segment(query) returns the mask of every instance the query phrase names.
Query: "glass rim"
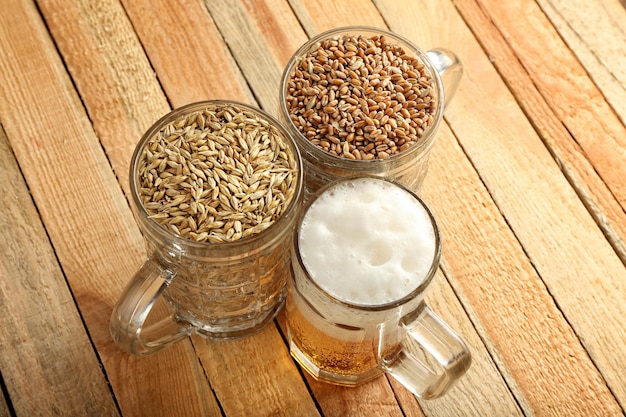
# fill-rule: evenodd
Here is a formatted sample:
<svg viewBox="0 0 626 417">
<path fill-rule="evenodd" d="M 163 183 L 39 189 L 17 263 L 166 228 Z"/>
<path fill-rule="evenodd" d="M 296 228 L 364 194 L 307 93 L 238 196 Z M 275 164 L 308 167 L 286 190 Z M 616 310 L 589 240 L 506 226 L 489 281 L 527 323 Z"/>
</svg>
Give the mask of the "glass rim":
<svg viewBox="0 0 626 417">
<path fill-rule="evenodd" d="M 334 162 L 345 164 L 352 169 L 361 170 L 367 170 L 369 166 L 379 164 L 392 164 L 397 160 L 418 153 L 424 152 L 431 148 L 434 144 L 438 127 L 443 118 L 444 102 L 444 91 L 440 75 L 424 51 L 407 38 L 386 29 L 370 26 L 353 25 L 334 28 L 317 34 L 301 45 L 291 57 L 284 69 L 280 80 L 279 103 L 279 112 L 283 115 L 285 127 L 292 132 L 294 138 L 301 147 L 301 151 L 310 154 L 314 153 L 318 159 L 327 159 Z M 427 69 L 432 77 L 437 93 L 437 113 L 433 116 L 434 122 L 427 129 L 419 142 L 412 145 L 405 150 L 392 155 L 387 158 L 377 158 L 369 160 L 354 160 L 338 156 L 319 148 L 309 140 L 296 128 L 291 119 L 285 100 L 288 83 L 294 68 L 299 63 L 299 59 L 305 56 L 315 44 L 340 34 L 349 34 L 352 33 L 363 33 L 383 35 L 392 39 L 401 45 L 409 48 L 413 54 L 417 56 Z"/>
<path fill-rule="evenodd" d="M 391 179 L 373 175 L 358 175 L 333 181 L 325 185 L 316 192 L 305 204 L 298 216 L 293 236 L 294 254 L 300 267 L 304 273 L 307 281 L 314 286 L 315 289 L 335 303 L 348 308 L 363 311 L 373 312 L 386 311 L 406 304 L 415 299 L 423 292 L 433 279 L 439 267 L 442 249 L 441 235 L 437 220 L 429 206 L 425 202 L 418 194 L 402 184 Z M 422 207 L 425 211 L 431 223 L 435 239 L 435 249 L 429 270 L 422 281 L 411 292 L 400 298 L 386 303 L 366 305 L 347 301 L 340 298 L 332 294 L 320 285 L 311 275 L 303 261 L 299 247 L 300 227 L 311 205 L 325 192 L 343 183 L 349 182 L 366 178 L 378 180 L 397 186 L 410 194 Z"/>
<path fill-rule="evenodd" d="M 156 235 L 174 243 L 179 247 L 204 249 L 212 247 L 227 248 L 235 248 L 248 245 L 266 237 L 292 216 L 294 212 L 298 209 L 300 198 L 303 192 L 304 181 L 301 155 L 293 137 L 277 119 L 263 110 L 252 105 L 232 100 L 212 99 L 190 103 L 172 110 L 161 117 L 148 128 L 135 147 L 131 158 L 129 178 L 131 197 L 134 209 L 141 222 L 149 231 L 152 236 Z M 140 197 L 136 170 L 143 150 L 148 141 L 153 138 L 155 134 L 169 123 L 180 116 L 213 106 L 236 106 L 252 112 L 264 119 L 280 131 L 287 141 L 292 149 L 298 171 L 296 178 L 296 189 L 291 201 L 283 213 L 268 227 L 260 232 L 240 240 L 215 243 L 206 241 L 200 242 L 178 235 L 151 219 Z"/>
</svg>

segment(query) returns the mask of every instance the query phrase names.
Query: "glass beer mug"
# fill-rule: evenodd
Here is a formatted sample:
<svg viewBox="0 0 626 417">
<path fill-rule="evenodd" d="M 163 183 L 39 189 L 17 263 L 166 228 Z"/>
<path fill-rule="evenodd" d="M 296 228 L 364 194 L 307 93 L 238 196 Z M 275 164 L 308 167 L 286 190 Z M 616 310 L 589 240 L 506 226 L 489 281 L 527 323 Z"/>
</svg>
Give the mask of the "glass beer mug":
<svg viewBox="0 0 626 417">
<path fill-rule="evenodd" d="M 150 354 L 166 347 L 192 333 L 215 339 L 235 338 L 249 335 L 259 330 L 272 320 L 284 303 L 287 279 L 290 274 L 290 249 L 293 231 L 301 200 L 302 173 L 299 153 L 289 135 L 275 119 L 260 110 L 240 103 L 213 100 L 188 105 L 175 110 L 158 121 L 144 134 L 133 155 L 130 168 L 131 208 L 146 241 L 148 258 L 128 284 L 114 308 L 110 322 L 111 335 L 121 349 L 139 355 Z M 160 320 L 148 319 L 156 301 L 161 295 L 171 308 L 171 315 Z"/>
<path fill-rule="evenodd" d="M 454 53 L 445 49 L 436 49 L 424 52 L 409 41 L 393 33 L 377 28 L 353 26 L 333 29 L 315 36 L 297 50 L 288 63 L 282 75 L 279 100 L 279 118 L 295 139 L 302 155 L 305 175 L 305 199 L 322 186 L 336 178 L 357 175 L 375 175 L 391 178 L 415 191 L 419 190 L 427 172 L 428 156 L 435 142 L 436 134 L 446 103 L 450 101 L 458 87 L 463 71 L 462 65 Z"/>
<path fill-rule="evenodd" d="M 293 275 L 289 282 L 286 309 L 288 337 L 291 354 L 303 368 L 318 380 L 340 385 L 356 386 L 387 372 L 417 396 L 427 399 L 441 397 L 470 366 L 471 356 L 465 344 L 424 302 L 424 295 L 438 267 L 441 248 L 440 236 L 435 219 L 429 209 L 417 195 L 403 186 L 375 177 L 360 177 L 340 180 L 324 187 L 309 202 L 297 225 L 292 257 Z"/>
</svg>

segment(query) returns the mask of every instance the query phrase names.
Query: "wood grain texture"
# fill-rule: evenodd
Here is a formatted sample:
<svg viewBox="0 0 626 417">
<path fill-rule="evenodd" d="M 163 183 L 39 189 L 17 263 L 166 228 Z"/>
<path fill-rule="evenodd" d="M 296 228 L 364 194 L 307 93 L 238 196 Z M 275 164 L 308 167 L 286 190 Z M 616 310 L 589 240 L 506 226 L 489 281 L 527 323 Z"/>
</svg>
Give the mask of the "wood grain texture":
<svg viewBox="0 0 626 417">
<path fill-rule="evenodd" d="M 614 112 L 574 54 L 567 46 L 554 27 L 537 4 L 531 0 L 520 0 L 507 2 L 505 7 L 490 0 L 477 0 L 515 53 L 517 58 L 528 72 L 533 74 L 532 80 L 546 101 L 571 133 L 595 169 L 611 191 L 623 209 L 626 209 L 626 167 L 626 128 Z"/>
<path fill-rule="evenodd" d="M 524 401 L 520 395 L 514 396 L 500 372 L 484 342 L 485 332 L 473 323 L 477 317 L 470 318 L 465 310 L 464 304 L 469 304 L 467 299 L 459 300 L 458 296 L 451 286 L 445 274 L 440 272 L 436 275 L 427 292 L 426 299 L 429 306 L 465 340 L 472 354 L 472 365 L 463 378 L 457 382 L 449 392 L 442 398 L 426 401 L 418 401 L 426 416 L 454 415 L 459 417 L 464 416 L 470 417 L 475 416 L 524 416 L 522 410 L 518 404 L 518 398 Z M 393 386 L 397 396 L 400 390 L 397 383 Z M 426 195 L 431 200 L 435 198 L 426 191 Z"/>
<path fill-rule="evenodd" d="M 114 346 L 107 327 L 112 307 L 125 282 L 130 278 L 143 256 L 142 240 L 120 188 L 80 101 L 33 4 L 16 1 L 8 4 L 13 13 L 1 15 L 2 38 L 0 77 L 14 81 L 0 85 L 2 122 L 54 248 L 93 342 L 99 353 L 121 410 L 125 416 L 157 415 L 172 415 L 172 409 L 190 415 L 214 415 L 219 413 L 207 382 L 187 341 L 161 355 L 148 358 L 129 357 Z M 171 382 L 163 378 L 169 370 L 176 379 Z M 165 395 L 154 396 L 155 392 L 169 393 Z"/>
<path fill-rule="evenodd" d="M 486 339 L 496 344 L 505 365 L 515 367 L 510 385 L 518 387 L 535 413 L 555 413 L 587 415 L 589 406 L 586 400 L 576 399 L 583 393 L 578 385 L 558 383 L 559 389 L 554 391 L 555 377 L 570 380 L 565 374 L 576 371 L 584 381 L 593 381 L 590 388 L 598 394 L 598 414 L 619 412 L 619 408 L 594 365 L 600 366 L 605 377 L 608 373 L 615 379 L 611 384 L 611 390 L 619 390 L 620 383 L 617 363 L 624 359 L 618 340 L 623 339 L 623 330 L 619 325 L 624 294 L 624 267 L 559 170 L 503 83 L 451 3 L 441 1 L 436 8 L 431 1 L 413 9 L 424 24 L 404 27 L 409 38 L 421 40 L 428 47 L 453 45 L 465 65 L 464 80 L 445 115 L 457 139 L 488 190 L 485 201 L 478 202 L 480 189 L 463 189 L 462 185 L 473 183 L 471 170 L 462 173 L 465 178 L 455 178 L 465 164 L 451 157 L 454 146 L 442 153 L 437 147 L 426 184 L 435 186 L 424 190 L 439 213 L 472 213 L 461 225 L 457 217 L 443 215 L 442 224 L 449 223 L 448 244 L 455 256 L 445 260 L 455 287 L 461 289 L 489 334 Z M 377 1 L 393 30 L 398 9 L 410 14 L 407 2 Z M 507 277 L 515 277 L 519 294 L 506 294 Z M 590 278 L 572 289 L 572 270 Z M 438 22 L 442 15 L 446 16 L 447 28 L 430 27 L 427 22 Z M 594 297 L 614 297 L 613 301 L 599 306 Z M 490 236 L 501 245 L 498 249 L 481 240 Z M 551 346 L 550 339 L 564 341 L 568 347 Z M 531 263 L 524 263 L 518 238 Z M 456 188 L 453 199 L 440 198 Z M 527 365 L 522 365 L 518 355 L 523 350 Z M 590 363 L 586 349 L 597 354 Z M 470 232 L 472 224 L 481 225 L 481 230 Z M 510 305 L 516 297 L 522 297 L 523 303 Z M 571 356 L 562 357 L 559 352 L 564 350 Z M 517 334 L 508 334 L 518 325 Z M 603 323 L 602 330 L 595 325 L 599 321 Z M 458 186 L 452 188 L 444 179 Z M 474 262 L 482 264 L 476 271 Z M 489 206 L 492 198 L 497 206 Z M 492 268 L 504 260 L 500 268 Z M 501 234 L 513 232 L 508 238 Z M 476 274 L 468 278 L 471 269 Z M 454 174 L 446 166 L 454 167 Z"/>
<path fill-rule="evenodd" d="M 206 5 L 234 57 L 237 61 L 258 102 L 259 106 L 272 115 L 277 115 L 280 81 L 283 69 L 292 54 L 307 38 L 300 28 L 298 21 L 285 1 L 271 0 L 236 2 L 225 0 L 205 0 Z"/>
<path fill-rule="evenodd" d="M 39 0 L 38 5 L 86 108 L 97 135 L 103 145 L 120 184 L 129 196 L 128 172 L 132 153 L 136 144 L 150 125 L 170 110 L 167 100 L 138 38 L 119 1 L 115 0 L 91 1 Z"/>
<path fill-rule="evenodd" d="M 482 187 L 470 163 L 462 158 L 462 151 L 451 132 L 445 128 L 440 132 L 439 142 L 431 158 L 430 173 L 422 192 L 439 218 L 444 240 L 443 269 L 463 304 L 525 415 L 550 416 L 591 416 L 619 415 L 620 408 L 579 340 L 522 248 L 486 189 Z M 462 213 L 472 213 L 466 218 Z M 454 170 L 445 168 L 454 165 Z"/>
<path fill-rule="evenodd" d="M 531 76 L 526 71 L 491 20 L 474 1 L 455 1 L 456 6 L 468 25 L 479 38 L 495 66 L 511 90 L 563 172 L 577 192 L 607 238 L 624 263 L 626 263 L 626 213 L 620 205 L 588 159 L 580 146 L 534 85 Z"/>
<path fill-rule="evenodd" d="M 626 15 L 626 0 L 597 0 L 596 7 L 603 9 L 603 12 L 612 17 L 612 23 L 618 26 L 622 32 L 626 32 L 626 18 L 624 18 Z"/>
<path fill-rule="evenodd" d="M 250 415 L 269 416 L 319 416 L 319 412 L 306 387 L 275 325 L 271 325 L 252 337 L 231 341 L 211 341 L 198 337 L 194 338 L 194 344 L 197 348 L 199 356 L 222 408 L 228 416 L 238 416 L 245 417 Z"/>
<path fill-rule="evenodd" d="M 399 406 L 389 383 L 384 375 L 358 387 L 349 387 L 337 386 L 317 381 L 306 374 L 306 377 L 318 403 L 319 403 L 325 417 L 357 417 L 367 415 L 386 417 L 401 417 L 406 414 Z"/>
<path fill-rule="evenodd" d="M 0 242 L 0 312 L 0 365 L 12 406 L 17 414 L 34 416 L 61 415 L 91 415 L 114 416 L 120 415 L 79 315 L 64 277 L 8 143 L 5 132 L 0 128 L 0 208 L 0 229 L 4 233 Z"/>
<path fill-rule="evenodd" d="M 576 0 L 538 0 L 537 2 L 563 39 L 585 68 L 589 76 L 595 83 L 618 116 L 622 123 L 626 123 L 626 31 L 624 27 L 626 20 L 626 12 L 623 7 L 616 6 L 617 1 L 609 2 L 596 1 L 592 2 Z"/>
<path fill-rule="evenodd" d="M 9 408 L 10 399 L 5 398 L 4 393 L 4 391 L 3 394 L 0 398 L 0 417 L 9 417 L 11 416 L 11 412 Z"/>
<path fill-rule="evenodd" d="M 625 401 L 623 375 L 619 370 L 625 367 L 626 353 L 618 341 L 625 337 L 621 320 L 626 292 L 623 262 L 616 258 L 614 249 L 605 246 L 605 239 L 588 220 L 577 199 L 562 183 L 554 180 L 560 167 L 548 163 L 543 150 L 528 140 L 530 128 L 515 127 L 514 120 L 509 120 L 507 129 L 498 129 L 496 137 L 502 139 L 498 149 L 492 144 L 479 153 L 480 144 L 484 143 L 485 132 L 466 146 L 474 163 L 487 185 L 498 179 L 499 186 L 490 190 L 555 299 L 624 408 Z M 479 131 L 483 124 L 474 119 L 448 118 L 456 132 Z M 556 96 L 574 90 L 555 85 L 552 92 L 544 91 L 544 95 Z M 534 213 L 536 222 L 520 221 L 527 204 L 527 214 Z M 623 243 L 622 236 L 608 233 L 618 249 Z M 605 207 L 615 207 L 610 196 L 605 194 L 606 201 L 596 200 Z M 584 185 L 586 178 L 596 179 L 583 164 L 589 175 L 579 174 L 578 181 Z M 567 136 L 551 137 L 550 144 L 568 140 Z M 572 288 L 573 275 L 587 277 Z M 595 216 L 600 225 L 607 226 L 607 217 Z M 492 164 L 496 158 L 502 161 L 501 171 L 495 174 L 498 164 Z M 618 230 L 623 234 L 623 223 L 612 223 Z M 524 138 L 513 145 L 507 138 Z M 467 109 L 476 108 L 473 100 L 465 105 Z M 495 108 L 485 115 L 486 121 L 495 113 Z M 486 174 L 490 170 L 495 172 L 491 181 Z M 563 150 L 568 145 L 561 143 L 555 147 Z M 620 219 L 623 215 L 617 208 L 614 212 Z M 513 174 L 508 182 L 506 173 Z M 476 87 L 478 78 L 470 84 Z M 537 120 L 547 120 L 536 114 Z M 587 194 L 579 192 L 584 200 Z M 589 190 L 589 182 L 583 191 Z M 506 194 L 515 197 L 507 199 Z"/>
<path fill-rule="evenodd" d="M 313 37 L 319 33 L 337 27 L 359 25 L 363 25 L 374 26 L 384 28 L 385 23 L 379 12 L 369 0 L 361 3 L 338 1 L 320 1 L 288 0 L 291 6 L 309 37 Z"/>
<path fill-rule="evenodd" d="M 123 0 L 122 2 L 129 16 L 163 88 L 174 109 L 190 102 L 212 99 L 227 99 L 253 103 L 254 99 L 221 37 L 204 4 L 197 0 L 184 0 L 172 2 L 166 0 L 150 1 L 143 0 L 139 1 Z"/>
</svg>

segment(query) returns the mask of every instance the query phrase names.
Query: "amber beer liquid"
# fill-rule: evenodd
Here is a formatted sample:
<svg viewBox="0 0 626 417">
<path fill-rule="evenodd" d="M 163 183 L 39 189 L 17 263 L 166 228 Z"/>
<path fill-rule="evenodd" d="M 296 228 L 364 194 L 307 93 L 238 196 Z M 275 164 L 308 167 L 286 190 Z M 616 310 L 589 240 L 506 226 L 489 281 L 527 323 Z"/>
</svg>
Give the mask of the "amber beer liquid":
<svg viewBox="0 0 626 417">
<path fill-rule="evenodd" d="M 405 336 L 398 325 L 399 319 L 420 307 L 422 300 L 421 294 L 437 266 L 440 247 L 439 236 L 432 215 L 416 196 L 402 187 L 380 179 L 365 177 L 336 183 L 314 198 L 302 218 L 297 229 L 292 259 L 294 274 L 290 282 L 287 303 L 288 334 L 292 355 L 310 373 L 318 379 L 342 385 L 356 385 L 378 376 L 383 371 L 379 364 L 385 358 L 392 357 L 401 351 L 400 343 Z"/>
</svg>

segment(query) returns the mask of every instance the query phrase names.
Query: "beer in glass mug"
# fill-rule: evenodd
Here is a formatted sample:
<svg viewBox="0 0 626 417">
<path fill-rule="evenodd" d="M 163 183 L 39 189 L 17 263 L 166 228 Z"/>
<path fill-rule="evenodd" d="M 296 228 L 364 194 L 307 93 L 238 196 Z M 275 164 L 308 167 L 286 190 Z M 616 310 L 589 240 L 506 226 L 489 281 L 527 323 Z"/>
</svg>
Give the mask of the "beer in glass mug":
<svg viewBox="0 0 626 417">
<path fill-rule="evenodd" d="M 471 359 L 465 343 L 424 303 L 424 293 L 437 270 L 441 249 L 440 234 L 433 214 L 417 195 L 403 186 L 380 178 L 366 176 L 336 181 L 321 189 L 308 203 L 299 220 L 294 239 L 292 263 L 294 273 L 289 283 L 286 311 L 290 351 L 303 368 L 318 380 L 343 385 L 356 386 L 387 372 L 421 398 L 434 398 L 444 394 L 449 388 L 469 367 Z"/>
</svg>

